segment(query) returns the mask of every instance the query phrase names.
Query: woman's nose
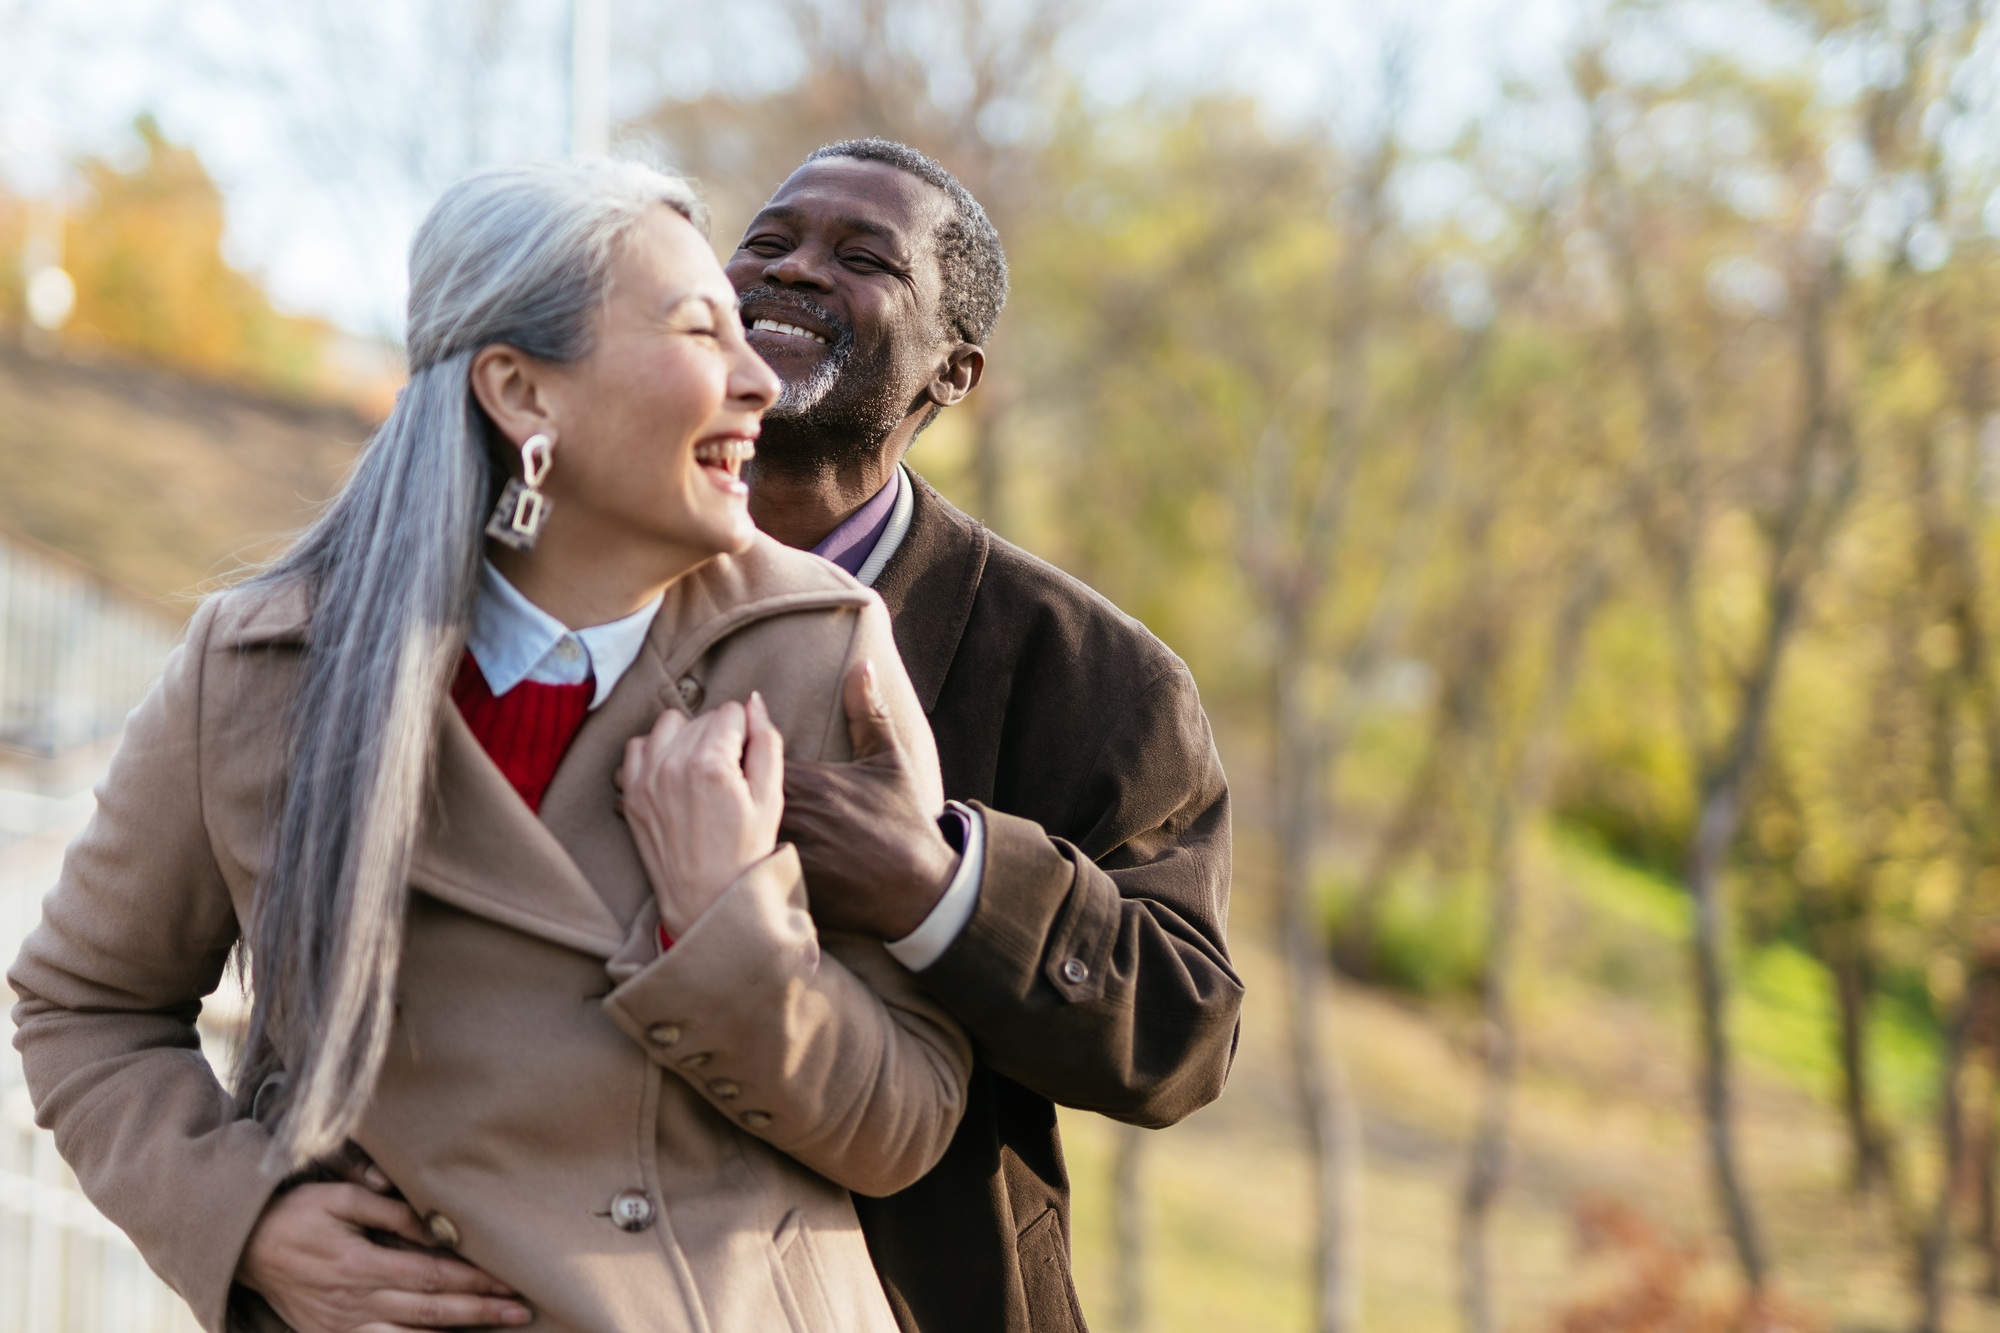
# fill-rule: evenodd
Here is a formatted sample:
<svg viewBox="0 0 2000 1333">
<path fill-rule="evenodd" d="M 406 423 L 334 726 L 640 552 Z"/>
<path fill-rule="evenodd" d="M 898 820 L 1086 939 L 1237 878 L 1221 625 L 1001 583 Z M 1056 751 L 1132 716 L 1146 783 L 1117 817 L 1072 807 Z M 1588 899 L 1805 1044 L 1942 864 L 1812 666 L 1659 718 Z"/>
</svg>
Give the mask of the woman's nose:
<svg viewBox="0 0 2000 1333">
<path fill-rule="evenodd" d="M 763 412 L 774 403 L 782 389 L 782 382 L 772 369 L 746 340 L 737 340 L 737 353 L 731 364 L 728 388 L 731 400 L 744 410 Z"/>
</svg>

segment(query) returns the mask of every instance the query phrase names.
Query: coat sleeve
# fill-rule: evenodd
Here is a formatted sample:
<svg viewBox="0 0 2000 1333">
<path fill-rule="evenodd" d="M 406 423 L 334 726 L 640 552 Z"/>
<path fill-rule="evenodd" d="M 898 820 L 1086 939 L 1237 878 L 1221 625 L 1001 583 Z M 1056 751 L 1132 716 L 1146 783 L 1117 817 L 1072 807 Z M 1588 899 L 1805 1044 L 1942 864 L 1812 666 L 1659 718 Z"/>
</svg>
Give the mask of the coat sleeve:
<svg viewBox="0 0 2000 1333">
<path fill-rule="evenodd" d="M 1053 1101 L 1152 1128 L 1173 1124 L 1220 1095 L 1233 1055 L 1243 990 L 1224 940 L 1231 857 L 1228 790 L 1193 680 L 1177 662 L 1116 708 L 1079 791 L 1078 842 L 1052 836 L 1038 823 L 975 803 L 987 825 L 985 863 L 978 900 L 964 930 L 919 978 L 973 1034 L 984 1060 L 999 1072 Z"/>
<path fill-rule="evenodd" d="M 609 964 L 616 986 L 603 1003 L 615 1023 L 737 1125 L 861 1195 L 886 1195 L 913 1184 L 943 1156 L 963 1114 L 973 1055 L 963 1031 L 876 940 L 845 934 L 819 934 L 809 913 L 797 852 L 787 844 L 748 869 L 663 955 L 652 945 L 655 909 L 644 912 L 630 948 Z M 859 614 L 842 669 L 865 656 L 871 658 L 899 733 L 910 742 L 928 798 L 941 810 L 943 799 L 931 734 L 895 650 L 886 613 L 876 601 Z M 844 759 L 847 733 L 837 679 L 824 751 Z"/>
<path fill-rule="evenodd" d="M 237 918 L 208 840 L 201 809 L 198 741 L 203 650 L 215 615 L 213 602 L 199 613 L 158 683 L 131 717 L 89 825 L 68 850 L 60 877 L 12 969 L 15 1033 L 38 1123 L 54 1131 L 58 1148 L 92 1203 L 129 1235 L 151 1266 L 183 1297 L 206 1330 L 223 1329 L 238 1257 L 281 1176 L 264 1167 L 268 1136 L 256 1122 L 243 1118 L 201 1054 L 195 1025 L 203 997 L 216 990 L 238 932 Z"/>
</svg>

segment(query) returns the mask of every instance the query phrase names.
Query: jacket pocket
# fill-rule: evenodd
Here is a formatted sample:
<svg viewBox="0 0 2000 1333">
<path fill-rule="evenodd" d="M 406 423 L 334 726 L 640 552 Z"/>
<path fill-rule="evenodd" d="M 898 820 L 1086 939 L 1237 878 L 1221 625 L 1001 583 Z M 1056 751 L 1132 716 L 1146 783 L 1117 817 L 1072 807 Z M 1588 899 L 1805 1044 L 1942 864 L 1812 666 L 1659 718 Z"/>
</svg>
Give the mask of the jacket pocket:
<svg viewBox="0 0 2000 1333">
<path fill-rule="evenodd" d="M 824 1281 L 811 1235 L 798 1210 L 792 1210 L 786 1216 L 774 1236 L 784 1287 L 788 1312 L 798 1333 L 826 1333 L 836 1327 L 825 1291 Z"/>
<path fill-rule="evenodd" d="M 1070 1272 L 1066 1241 L 1057 1209 L 1051 1206 L 1017 1236 L 1017 1247 L 1024 1291 L 1033 1333 L 1087 1333 Z"/>
</svg>

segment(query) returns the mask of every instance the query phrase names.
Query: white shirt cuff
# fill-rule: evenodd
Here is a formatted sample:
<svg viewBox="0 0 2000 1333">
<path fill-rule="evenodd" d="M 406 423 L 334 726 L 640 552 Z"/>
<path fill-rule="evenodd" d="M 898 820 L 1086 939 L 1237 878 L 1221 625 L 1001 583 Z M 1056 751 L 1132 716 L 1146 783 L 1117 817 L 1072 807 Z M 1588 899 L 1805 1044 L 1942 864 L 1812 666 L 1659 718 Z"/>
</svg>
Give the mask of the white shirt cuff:
<svg viewBox="0 0 2000 1333">
<path fill-rule="evenodd" d="M 936 961 L 960 934 L 976 908 L 983 874 L 984 846 L 984 821 L 977 811 L 955 800 L 945 807 L 963 820 L 965 836 L 959 867 L 945 891 L 923 922 L 908 935 L 885 945 L 892 957 L 911 972 L 921 971 Z"/>
</svg>

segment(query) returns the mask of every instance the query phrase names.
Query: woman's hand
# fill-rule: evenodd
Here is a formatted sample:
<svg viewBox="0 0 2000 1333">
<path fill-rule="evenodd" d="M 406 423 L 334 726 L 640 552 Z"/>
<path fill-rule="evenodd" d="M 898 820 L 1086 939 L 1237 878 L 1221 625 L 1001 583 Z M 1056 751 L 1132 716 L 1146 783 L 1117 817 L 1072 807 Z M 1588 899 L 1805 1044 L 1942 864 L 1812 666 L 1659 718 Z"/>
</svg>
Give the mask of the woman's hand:
<svg viewBox="0 0 2000 1333">
<path fill-rule="evenodd" d="M 619 776 L 625 816 L 657 898 L 663 926 L 670 936 L 680 938 L 746 868 L 773 852 L 783 808 L 783 742 L 759 694 L 753 693 L 747 706 L 729 702 L 691 721 L 673 709 L 663 713 L 649 734 L 630 740 Z"/>
<path fill-rule="evenodd" d="M 475 1266 L 428 1248 L 431 1243 L 416 1212 L 406 1203 L 349 1183 L 300 1185 L 273 1199 L 253 1229 L 237 1269 L 236 1282 L 262 1295 L 286 1324 L 299 1333 L 407 1333 L 427 1329 L 526 1324 L 531 1314 L 510 1289 Z M 364 1229 L 397 1235 L 425 1249 L 396 1249 L 370 1240 Z"/>
</svg>

